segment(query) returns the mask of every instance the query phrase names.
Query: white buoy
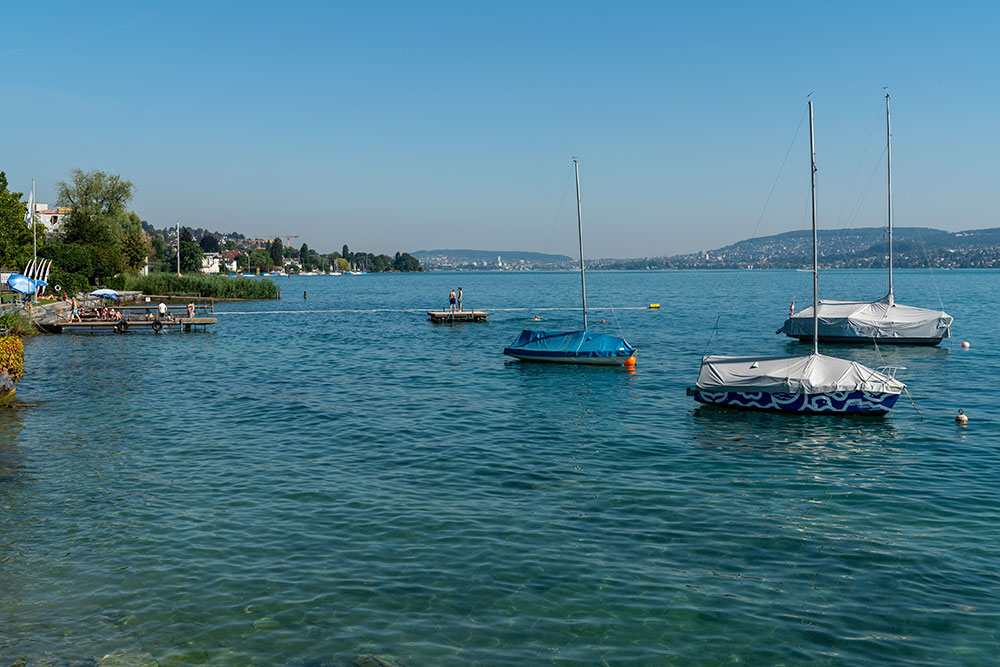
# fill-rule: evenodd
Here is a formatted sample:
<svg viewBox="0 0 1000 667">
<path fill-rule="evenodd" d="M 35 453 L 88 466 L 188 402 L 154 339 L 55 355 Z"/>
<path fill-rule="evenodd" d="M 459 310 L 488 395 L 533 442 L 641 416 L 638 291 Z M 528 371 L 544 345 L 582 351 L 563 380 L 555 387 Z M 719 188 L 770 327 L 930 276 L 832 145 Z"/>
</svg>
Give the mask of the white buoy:
<svg viewBox="0 0 1000 667">
<path fill-rule="evenodd" d="M 968 417 L 964 413 L 964 409 L 959 409 L 957 414 L 955 418 L 955 421 L 960 424 L 964 424 L 968 422 Z"/>
<path fill-rule="evenodd" d="M 961 343 L 961 347 L 965 349 L 966 349 L 970 348 L 970 344 L 968 341 L 964 341 Z"/>
</svg>

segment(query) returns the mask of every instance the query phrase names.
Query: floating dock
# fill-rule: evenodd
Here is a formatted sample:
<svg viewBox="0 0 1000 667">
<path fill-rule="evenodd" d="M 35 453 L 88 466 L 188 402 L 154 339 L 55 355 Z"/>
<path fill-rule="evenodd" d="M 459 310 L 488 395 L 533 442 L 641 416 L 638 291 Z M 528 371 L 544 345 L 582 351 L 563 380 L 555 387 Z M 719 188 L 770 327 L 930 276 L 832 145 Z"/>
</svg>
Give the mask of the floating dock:
<svg viewBox="0 0 1000 667">
<path fill-rule="evenodd" d="M 485 322 L 490 313 L 482 311 L 473 310 L 469 311 L 461 311 L 453 312 L 445 310 L 446 311 L 427 311 L 427 314 L 431 321 L 436 323 L 473 322 Z"/>
<path fill-rule="evenodd" d="M 120 321 L 108 320 L 86 320 L 81 321 L 52 323 L 41 325 L 47 333 L 64 333 L 78 331 L 84 331 L 93 332 L 98 331 L 117 332 L 121 333 L 138 330 L 151 330 L 155 332 L 173 328 L 191 331 L 192 327 L 212 325 L 217 324 L 217 318 L 211 317 L 188 317 L 171 319 L 129 319 Z"/>
</svg>

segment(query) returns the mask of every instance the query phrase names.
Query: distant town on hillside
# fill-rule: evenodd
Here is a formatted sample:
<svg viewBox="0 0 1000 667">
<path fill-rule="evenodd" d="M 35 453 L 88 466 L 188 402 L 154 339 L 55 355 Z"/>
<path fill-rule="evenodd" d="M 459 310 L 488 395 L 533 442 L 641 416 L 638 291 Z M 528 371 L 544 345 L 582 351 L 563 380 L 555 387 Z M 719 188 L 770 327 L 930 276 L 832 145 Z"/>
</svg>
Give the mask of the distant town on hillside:
<svg viewBox="0 0 1000 667">
<path fill-rule="evenodd" d="M 622 259 L 609 258 L 587 259 L 587 268 L 614 270 L 708 269 L 778 269 L 801 268 L 811 264 L 811 230 L 801 230 L 744 240 L 721 248 L 680 255 Z M 955 232 L 923 227 L 900 227 L 893 230 L 894 265 L 901 268 L 1000 268 L 1000 228 L 993 228 Z M 578 268 L 577 260 L 565 255 L 512 251 L 480 250 L 423 250 L 412 253 L 429 270 L 566 270 Z M 887 264 L 888 240 L 885 227 L 818 231 L 820 264 L 825 268 L 881 268 Z"/>
</svg>

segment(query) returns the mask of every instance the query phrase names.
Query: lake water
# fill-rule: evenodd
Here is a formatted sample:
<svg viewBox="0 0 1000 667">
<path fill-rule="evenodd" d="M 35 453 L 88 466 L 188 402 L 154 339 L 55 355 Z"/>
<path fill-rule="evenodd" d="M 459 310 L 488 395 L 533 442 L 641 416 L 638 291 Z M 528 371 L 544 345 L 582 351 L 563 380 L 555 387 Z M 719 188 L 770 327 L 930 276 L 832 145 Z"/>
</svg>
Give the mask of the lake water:
<svg viewBox="0 0 1000 667">
<path fill-rule="evenodd" d="M 200 333 L 46 336 L 26 341 L 26 370 L 15 407 L 0 410 L 0 664 L 75 665 L 109 664 L 344 665 L 371 653 L 398 665 L 929 664 L 996 664 L 1000 650 L 1000 435 L 997 411 L 1000 347 L 997 271 L 898 272 L 896 291 L 901 304 L 944 308 L 955 317 L 954 338 L 931 348 L 824 348 L 870 365 L 899 364 L 920 415 L 904 396 L 887 418 L 805 417 L 699 408 L 683 391 L 696 380 L 701 353 L 805 353 L 810 348 L 776 335 L 793 297 L 800 309 L 812 298 L 808 272 L 589 272 L 590 328 L 623 335 L 639 349 L 637 370 L 522 364 L 500 353 L 522 328 L 579 328 L 578 275 L 571 273 L 379 275 L 281 279 L 282 301 L 220 304 L 219 325 Z M 881 297 L 886 279 L 877 271 L 822 273 L 821 292 L 831 298 Z M 446 306 L 448 290 L 463 286 L 466 306 L 493 311 L 488 324 L 433 325 L 422 311 Z M 959 407 L 971 416 L 965 428 L 953 422 Z"/>
</svg>

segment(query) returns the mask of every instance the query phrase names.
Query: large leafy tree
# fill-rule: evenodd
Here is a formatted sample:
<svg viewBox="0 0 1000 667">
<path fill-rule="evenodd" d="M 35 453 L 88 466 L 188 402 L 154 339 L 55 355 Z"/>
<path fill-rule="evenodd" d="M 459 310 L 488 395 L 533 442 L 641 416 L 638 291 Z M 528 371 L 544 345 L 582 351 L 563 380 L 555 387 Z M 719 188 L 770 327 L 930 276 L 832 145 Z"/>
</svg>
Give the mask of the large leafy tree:
<svg viewBox="0 0 1000 667">
<path fill-rule="evenodd" d="M 74 168 L 71 172 L 71 182 L 57 182 L 57 198 L 60 205 L 72 207 L 72 212 L 66 217 L 63 228 L 63 241 L 68 242 L 77 242 L 89 244 L 117 243 L 128 233 L 141 231 L 141 221 L 137 215 L 126 210 L 127 203 L 131 200 L 134 190 L 134 184 L 118 175 L 112 175 L 99 171 L 86 172 Z"/>
<path fill-rule="evenodd" d="M 74 249 L 70 253 L 53 246 L 46 249 L 47 255 L 53 258 L 56 267 L 75 273 L 69 266 L 74 264 L 81 269 L 80 274 L 92 281 L 109 278 L 124 270 L 139 270 L 150 252 L 140 216 L 126 208 L 134 193 L 134 184 L 120 176 L 98 171 L 85 172 L 76 168 L 70 172 L 70 181 L 57 183 L 58 204 L 71 207 L 73 211 L 65 218 L 60 244 Z M 90 273 L 81 272 L 89 264 L 80 258 L 85 252 L 90 254 Z M 67 265 L 63 266 L 60 261 L 68 261 Z"/>
<path fill-rule="evenodd" d="M 0 268 L 20 269 L 31 258 L 32 250 L 32 235 L 31 230 L 24 220 L 26 207 L 21 201 L 22 193 L 12 192 L 8 189 L 8 182 L 5 173 L 0 170 Z"/>
</svg>

